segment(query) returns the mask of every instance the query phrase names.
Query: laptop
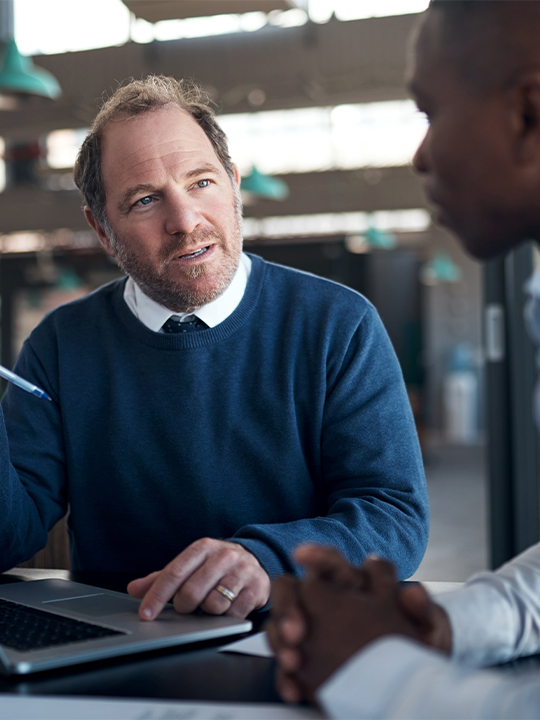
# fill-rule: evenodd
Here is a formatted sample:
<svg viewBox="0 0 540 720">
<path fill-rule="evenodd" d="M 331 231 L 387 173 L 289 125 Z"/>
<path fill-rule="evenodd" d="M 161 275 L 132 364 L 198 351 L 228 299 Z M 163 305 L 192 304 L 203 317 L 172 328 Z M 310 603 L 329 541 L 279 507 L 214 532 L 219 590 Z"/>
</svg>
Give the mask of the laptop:
<svg viewBox="0 0 540 720">
<path fill-rule="evenodd" d="M 228 617 L 201 614 L 179 615 L 169 603 L 155 621 L 147 622 L 140 620 L 137 613 L 140 602 L 125 594 L 67 580 L 47 579 L 0 585 L 0 674 L 25 674 L 59 667 L 228 636 L 247 632 L 252 629 L 252 622 Z"/>
</svg>

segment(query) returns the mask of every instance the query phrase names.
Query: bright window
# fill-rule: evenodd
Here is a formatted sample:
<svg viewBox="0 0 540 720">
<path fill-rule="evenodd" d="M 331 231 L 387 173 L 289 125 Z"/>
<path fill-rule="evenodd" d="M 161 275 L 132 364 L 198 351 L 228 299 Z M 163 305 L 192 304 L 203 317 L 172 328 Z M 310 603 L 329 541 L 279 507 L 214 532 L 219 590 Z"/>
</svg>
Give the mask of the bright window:
<svg viewBox="0 0 540 720">
<path fill-rule="evenodd" d="M 131 21 L 128 8 L 119 0 L 15 0 L 15 34 L 21 52 L 27 55 L 60 53 L 123 44 L 131 37 L 136 42 L 146 42 L 213 35 L 235 32 L 255 31 L 268 22 L 283 27 L 302 25 L 308 21 L 308 14 L 301 8 L 306 6 L 312 20 L 316 22 L 328 22 L 333 12 L 340 21 L 380 16 L 409 14 L 425 10 L 429 0 L 307 0 L 297 0 L 299 8 L 267 15 L 263 13 L 252 13 L 163 21 L 152 25 L 141 19 Z"/>
<path fill-rule="evenodd" d="M 228 137 L 231 155 L 243 174 L 247 174 L 253 164 L 264 173 L 305 172 L 332 169 L 344 169 L 406 165 L 410 162 L 427 129 L 427 120 L 417 111 L 414 102 L 407 100 L 337 106 L 333 108 L 312 108 L 228 115 L 221 116 L 219 120 Z"/>
</svg>

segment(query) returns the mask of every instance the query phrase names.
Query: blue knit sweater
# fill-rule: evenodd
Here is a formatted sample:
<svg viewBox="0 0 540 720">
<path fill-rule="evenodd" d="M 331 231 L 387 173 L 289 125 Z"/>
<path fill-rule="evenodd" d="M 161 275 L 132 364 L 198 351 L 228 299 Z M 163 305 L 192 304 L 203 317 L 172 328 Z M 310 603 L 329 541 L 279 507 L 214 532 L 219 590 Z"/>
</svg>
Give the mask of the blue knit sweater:
<svg viewBox="0 0 540 720">
<path fill-rule="evenodd" d="M 11 385 L 2 404 L 13 466 L 9 465 L 4 429 L 0 422 L 0 570 L 29 558 L 46 543 L 47 532 L 68 510 L 72 560 L 75 569 L 144 573 L 161 568 L 194 540 L 205 536 L 235 540 L 253 552 L 271 576 L 294 568 L 290 556 L 295 545 L 307 541 L 335 545 L 356 564 L 372 551 L 395 562 L 402 577 L 412 574 L 423 556 L 428 534 L 427 498 L 421 458 L 412 418 L 397 359 L 375 310 L 361 295 L 343 286 L 254 258 L 246 293 L 234 313 L 216 327 L 194 333 L 170 335 L 152 332 L 136 319 L 123 300 L 124 280 L 116 281 L 49 314 L 26 341 L 15 370 L 48 392 L 55 402 L 43 401 Z"/>
</svg>

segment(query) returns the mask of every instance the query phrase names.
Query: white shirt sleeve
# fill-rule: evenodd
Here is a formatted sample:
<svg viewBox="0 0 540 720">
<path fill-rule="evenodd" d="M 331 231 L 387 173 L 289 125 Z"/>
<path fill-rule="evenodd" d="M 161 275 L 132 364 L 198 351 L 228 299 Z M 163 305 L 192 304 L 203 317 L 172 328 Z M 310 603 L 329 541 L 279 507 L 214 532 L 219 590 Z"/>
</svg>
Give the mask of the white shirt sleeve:
<svg viewBox="0 0 540 720">
<path fill-rule="evenodd" d="M 540 684 L 537 670 L 516 676 L 499 670 L 475 670 L 462 667 L 434 651 L 403 638 L 389 637 L 374 643 L 351 659 L 320 688 L 317 694 L 322 709 L 330 718 L 352 720 L 403 720 L 474 719 L 505 720 L 540 718 Z"/>
<path fill-rule="evenodd" d="M 461 590 L 437 596 L 437 602 L 448 611 L 453 631 L 453 660 L 448 659 L 434 651 L 402 638 L 384 638 L 357 654 L 327 681 L 318 691 L 319 700 L 325 711 L 334 718 L 540 718 L 540 680 L 537 671 L 530 673 L 524 671 L 517 676 L 497 670 L 489 671 L 472 670 L 469 666 L 499 663 L 516 657 L 540 652 L 540 544 L 537 544 L 495 572 L 476 574 Z"/>
<path fill-rule="evenodd" d="M 453 658 L 470 666 L 484 666 L 504 662 L 516 657 L 540 653 L 540 542 L 494 572 L 484 572 L 474 576 L 459 591 L 438 595 L 435 601 L 444 607 L 450 618 L 453 634 Z"/>
</svg>

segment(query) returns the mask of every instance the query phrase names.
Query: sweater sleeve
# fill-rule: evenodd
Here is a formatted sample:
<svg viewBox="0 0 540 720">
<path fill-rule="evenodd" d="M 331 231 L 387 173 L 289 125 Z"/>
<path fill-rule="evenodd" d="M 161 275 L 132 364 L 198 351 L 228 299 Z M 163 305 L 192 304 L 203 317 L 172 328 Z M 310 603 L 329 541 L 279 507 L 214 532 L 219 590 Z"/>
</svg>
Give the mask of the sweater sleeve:
<svg viewBox="0 0 540 720">
<path fill-rule="evenodd" d="M 321 461 L 321 485 L 327 512 L 316 517 L 309 517 L 286 523 L 243 526 L 231 539 L 254 553 L 271 577 L 286 571 L 297 570 L 291 560 L 291 553 L 298 544 L 307 542 L 336 546 L 351 563 L 360 563 L 371 552 L 388 559 L 396 565 L 400 579 L 409 577 L 416 569 L 424 554 L 428 533 L 428 504 L 422 460 L 411 410 L 399 365 L 389 339 L 375 310 L 370 305 L 341 353 L 335 352 L 330 344 L 327 356 L 327 379 L 319 450 Z"/>
<path fill-rule="evenodd" d="M 53 402 L 38 398 L 10 384 L 2 402 L 3 410 L 0 410 L 0 521 L 0 571 L 4 571 L 32 557 L 46 545 L 48 532 L 67 510 L 64 452 L 64 444 L 59 407 L 54 400 L 57 396 L 41 364 L 37 359 L 27 340 L 15 367 L 15 372 L 43 389 L 53 398 Z"/>
<path fill-rule="evenodd" d="M 436 652 L 405 639 L 390 637 L 375 642 L 349 660 L 318 691 L 318 700 L 328 716 L 332 718 L 375 720 L 406 718 L 424 719 L 445 718 L 488 718 L 492 719 L 537 718 L 540 705 L 540 686 L 536 672 L 517 675 L 499 671 L 475 670 L 460 667 Z"/>
</svg>

